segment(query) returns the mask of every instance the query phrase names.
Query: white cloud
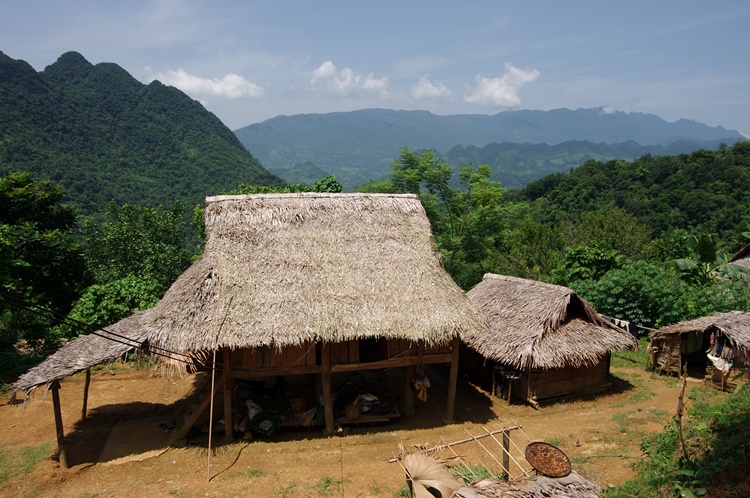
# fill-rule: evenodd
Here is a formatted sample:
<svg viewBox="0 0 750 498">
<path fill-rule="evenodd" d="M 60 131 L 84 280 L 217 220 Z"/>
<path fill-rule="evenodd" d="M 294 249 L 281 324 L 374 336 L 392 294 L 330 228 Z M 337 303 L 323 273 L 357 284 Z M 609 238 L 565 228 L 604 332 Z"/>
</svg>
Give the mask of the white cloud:
<svg viewBox="0 0 750 498">
<path fill-rule="evenodd" d="M 247 80 L 242 76 L 230 72 L 221 78 L 206 78 L 190 74 L 182 69 L 168 71 L 164 73 L 157 73 L 152 79 L 156 79 L 167 85 L 174 86 L 191 96 L 206 95 L 232 99 L 243 98 L 260 98 L 264 93 L 263 87 Z"/>
<path fill-rule="evenodd" d="M 446 86 L 441 83 L 432 83 L 427 76 L 422 76 L 416 85 L 412 86 L 412 94 L 415 99 L 425 99 L 445 97 L 450 96 L 451 92 Z"/>
<path fill-rule="evenodd" d="M 536 69 L 528 70 L 518 68 L 509 63 L 505 63 L 505 74 L 498 78 L 486 78 L 477 76 L 477 86 L 473 94 L 464 97 L 465 101 L 491 107 L 516 107 L 521 104 L 520 91 L 525 85 L 534 81 L 539 77 L 540 73 Z"/>
<path fill-rule="evenodd" d="M 601 108 L 601 113 L 608 115 L 610 114 L 614 114 L 618 111 L 613 107 L 609 106 L 604 106 L 602 107 Z"/>
<path fill-rule="evenodd" d="M 359 75 L 353 72 L 350 68 L 346 67 L 339 72 L 333 62 L 329 60 L 322 63 L 318 68 L 313 71 L 313 77 L 310 83 L 314 86 L 320 87 L 334 95 L 346 96 L 357 93 L 365 92 L 378 94 L 384 98 L 388 96 L 388 87 L 389 81 L 387 77 L 380 78 L 376 78 L 371 74 L 364 76 Z"/>
</svg>

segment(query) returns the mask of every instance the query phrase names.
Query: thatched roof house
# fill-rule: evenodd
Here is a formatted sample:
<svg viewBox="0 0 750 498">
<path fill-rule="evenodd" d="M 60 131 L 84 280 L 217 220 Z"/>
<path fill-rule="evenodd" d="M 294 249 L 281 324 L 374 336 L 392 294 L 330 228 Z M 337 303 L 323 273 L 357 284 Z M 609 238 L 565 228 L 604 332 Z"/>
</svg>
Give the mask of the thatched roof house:
<svg viewBox="0 0 750 498">
<path fill-rule="evenodd" d="M 686 321 L 664 327 L 650 334 L 649 354 L 652 359 L 652 368 L 659 371 L 681 374 L 685 366 L 693 374 L 705 372 L 706 380 L 716 387 L 733 390 L 736 385 L 734 374 L 747 368 L 750 351 L 750 311 L 732 311 Z M 750 380 L 750 375 L 746 371 L 744 381 Z"/>
<path fill-rule="evenodd" d="M 481 282 L 468 292 L 469 299 L 486 317 L 490 331 L 470 331 L 462 334 L 462 341 L 483 358 L 491 361 L 511 379 L 515 392 L 530 401 L 563 396 L 602 388 L 608 385 L 609 358 L 612 351 L 635 348 L 638 344 L 632 335 L 602 318 L 591 305 L 569 288 L 526 279 L 487 273 Z M 568 381 L 563 380 L 566 374 L 570 377 Z M 559 385 L 550 388 L 553 382 Z"/>
<path fill-rule="evenodd" d="M 736 264 L 745 268 L 750 269 L 750 244 L 747 244 L 731 258 L 729 262 Z"/>
<path fill-rule="evenodd" d="M 429 362 L 449 362 L 457 368 L 458 335 L 483 329 L 486 323 L 442 266 L 424 209 L 416 195 L 297 193 L 209 197 L 206 201 L 205 216 L 206 237 L 204 254 L 174 283 L 155 307 L 111 327 L 162 351 L 197 355 L 217 350 L 225 366 L 225 379 L 294 374 L 322 374 L 324 396 L 329 389 L 331 372 L 399 366 L 410 368 Z M 24 391 L 71 374 L 75 368 L 84 369 L 110 356 L 90 354 L 86 338 L 77 339 L 24 376 L 12 387 Z M 386 340 L 391 347 L 387 353 L 369 364 L 360 358 L 359 340 Z M 327 415 L 326 426 L 332 431 L 333 420 Z M 449 417 L 454 410 L 449 399 Z"/>
</svg>

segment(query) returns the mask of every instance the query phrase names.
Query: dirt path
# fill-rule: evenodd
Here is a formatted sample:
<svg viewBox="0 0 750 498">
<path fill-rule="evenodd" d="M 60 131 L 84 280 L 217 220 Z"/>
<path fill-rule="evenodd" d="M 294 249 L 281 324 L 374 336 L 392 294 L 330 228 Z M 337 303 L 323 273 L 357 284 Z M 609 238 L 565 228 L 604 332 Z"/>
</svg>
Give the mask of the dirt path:
<svg viewBox="0 0 750 498">
<path fill-rule="evenodd" d="M 149 372 L 125 368 L 104 369 L 92 374 L 87 421 L 80 422 L 84 375 L 79 374 L 64 381 L 60 390 L 70 469 L 61 469 L 54 459 L 44 459 L 30 472 L 7 477 L 0 493 L 4 496 L 109 497 L 122 496 L 217 496 L 297 497 L 301 496 L 396 497 L 402 491 L 405 476 L 398 464 L 388 462 L 398 451 L 400 443 L 409 451 L 416 445 L 434 446 L 442 441 L 452 442 L 491 429 L 520 424 L 529 439 L 556 443 L 571 459 L 575 470 L 603 487 L 620 484 L 634 473 L 630 465 L 641 456 L 639 445 L 644 432 L 659 432 L 675 413 L 678 393 L 677 381 L 655 376 L 636 367 L 613 367 L 615 386 L 609 394 L 591 399 L 554 404 L 539 410 L 521 404 L 509 404 L 470 384 L 460 381 L 454 423 L 444 426 L 445 401 L 441 394 L 441 372 L 431 373 L 432 385 L 426 403 L 416 400 L 416 415 L 369 426 L 353 426 L 345 437 L 324 437 L 320 428 L 283 430 L 272 437 L 226 443 L 219 434 L 213 438 L 214 451 L 209 462 L 205 439 L 192 439 L 186 447 L 167 449 L 168 431 L 194 400 L 189 396 L 203 380 L 199 375 L 176 380 L 150 376 Z M 0 451 L 15 451 L 47 445 L 48 454 L 54 452 L 56 442 L 51 396 L 43 400 L 41 389 L 29 402 L 25 410 L 4 400 L 0 407 Z M 517 430 L 511 435 L 514 443 L 524 447 L 528 440 Z M 392 379 L 392 385 L 403 386 L 403 380 Z M 398 393 L 392 399 L 399 404 Z"/>
</svg>

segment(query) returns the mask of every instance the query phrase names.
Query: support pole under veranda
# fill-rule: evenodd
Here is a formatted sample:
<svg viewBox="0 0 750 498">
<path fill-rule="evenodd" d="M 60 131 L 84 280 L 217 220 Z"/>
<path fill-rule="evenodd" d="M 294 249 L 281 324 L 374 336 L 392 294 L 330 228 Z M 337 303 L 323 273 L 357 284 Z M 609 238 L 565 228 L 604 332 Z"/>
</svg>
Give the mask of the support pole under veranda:
<svg viewBox="0 0 750 498">
<path fill-rule="evenodd" d="M 64 441 L 64 435 L 59 394 L 60 384 L 56 379 L 51 386 L 53 402 L 53 406 L 57 439 L 58 453 L 58 460 L 61 467 L 67 469 L 68 467 Z"/>
</svg>

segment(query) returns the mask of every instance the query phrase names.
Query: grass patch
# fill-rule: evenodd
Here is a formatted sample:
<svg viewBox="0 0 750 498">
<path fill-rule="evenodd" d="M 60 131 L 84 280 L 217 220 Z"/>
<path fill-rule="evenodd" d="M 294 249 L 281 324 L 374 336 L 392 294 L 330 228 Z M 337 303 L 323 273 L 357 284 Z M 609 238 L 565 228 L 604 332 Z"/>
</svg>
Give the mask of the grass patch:
<svg viewBox="0 0 750 498">
<path fill-rule="evenodd" d="M 679 433 L 676 424 L 671 424 L 657 434 L 643 437 L 642 448 L 649 458 L 637 462 L 637 476 L 618 487 L 604 490 L 603 497 L 631 497 L 698 496 L 705 494 L 712 496 L 740 496 L 733 490 L 744 482 L 750 449 L 747 442 L 750 438 L 750 387 L 741 384 L 730 397 L 716 403 L 715 396 L 707 395 L 698 389 L 691 390 L 690 395 L 693 402 L 682 422 L 683 434 Z"/>
<path fill-rule="evenodd" d="M 22 474 L 27 474 L 31 472 L 39 462 L 48 458 L 51 452 L 51 443 L 45 443 L 40 445 L 21 448 L 14 450 L 10 450 L 0 447 L 0 484 L 4 483 L 12 478 Z"/>
<path fill-rule="evenodd" d="M 316 489 L 319 495 L 326 496 L 339 491 L 344 480 L 335 478 L 328 476 L 324 476 L 312 487 Z"/>
<path fill-rule="evenodd" d="M 226 478 L 258 478 L 267 475 L 265 471 L 261 469 L 249 468 L 251 469 L 246 469 L 235 473 L 227 474 Z"/>
<path fill-rule="evenodd" d="M 616 351 L 611 354 L 611 367 L 640 367 L 644 369 L 648 369 L 650 360 L 647 353 L 648 349 L 648 337 L 643 337 L 638 340 L 638 348 L 634 350 Z"/>
<path fill-rule="evenodd" d="M 468 466 L 463 464 L 456 466 L 450 468 L 450 472 L 458 479 L 462 481 L 467 485 L 468 485 L 477 480 L 486 479 L 505 480 L 501 474 L 495 474 L 483 466 L 477 465 Z"/>
</svg>

